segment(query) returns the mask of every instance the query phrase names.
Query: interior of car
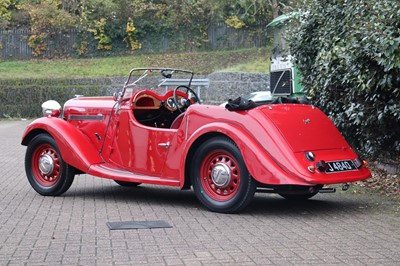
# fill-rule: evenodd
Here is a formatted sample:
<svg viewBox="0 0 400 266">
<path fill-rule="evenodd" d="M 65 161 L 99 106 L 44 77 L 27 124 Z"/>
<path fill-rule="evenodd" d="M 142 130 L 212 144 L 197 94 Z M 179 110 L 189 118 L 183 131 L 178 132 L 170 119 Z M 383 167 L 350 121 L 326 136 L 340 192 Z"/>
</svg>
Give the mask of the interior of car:
<svg viewBox="0 0 400 266">
<path fill-rule="evenodd" d="M 136 94 L 133 100 L 133 112 L 134 116 L 138 122 L 146 126 L 152 127 L 163 128 L 172 128 L 177 129 L 179 126 L 182 119 L 181 111 L 177 108 L 172 91 L 167 92 L 163 97 L 151 91 L 144 90 Z M 177 94 L 178 102 L 185 97 L 182 93 Z M 180 119 L 176 119 L 179 115 Z"/>
</svg>

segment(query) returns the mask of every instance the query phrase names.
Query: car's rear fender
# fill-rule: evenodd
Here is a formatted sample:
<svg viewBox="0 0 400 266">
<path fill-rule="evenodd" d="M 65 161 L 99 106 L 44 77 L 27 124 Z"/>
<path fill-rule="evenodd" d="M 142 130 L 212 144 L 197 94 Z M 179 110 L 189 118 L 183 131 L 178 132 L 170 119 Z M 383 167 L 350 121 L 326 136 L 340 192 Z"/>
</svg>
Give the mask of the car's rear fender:
<svg viewBox="0 0 400 266">
<path fill-rule="evenodd" d="M 241 128 L 236 125 L 222 122 L 216 122 L 214 123 L 206 124 L 191 135 L 188 141 L 184 153 L 188 156 L 183 156 L 182 160 L 184 160 L 181 164 L 186 166 L 181 171 L 186 168 L 186 172 L 181 174 L 182 179 L 186 176 L 186 180 L 181 180 L 182 187 L 185 181 L 185 187 L 187 187 L 189 171 L 192 157 L 191 155 L 195 153 L 197 148 L 206 140 L 213 137 L 222 135 L 231 139 L 238 147 L 244 159 L 246 165 L 250 173 L 254 179 L 263 184 L 284 184 L 305 185 L 309 185 L 311 184 L 292 172 L 272 157 L 262 146 L 256 139 Z"/>
<path fill-rule="evenodd" d="M 47 117 L 43 117 L 32 122 L 26 129 L 23 135 L 21 144 L 27 146 L 34 137 L 42 133 L 46 133 L 50 135 L 55 139 L 63 159 L 66 163 L 84 172 L 87 172 L 91 164 L 104 162 L 99 154 L 99 153 L 86 135 L 85 135 L 75 127 L 66 121 L 58 118 Z"/>
</svg>

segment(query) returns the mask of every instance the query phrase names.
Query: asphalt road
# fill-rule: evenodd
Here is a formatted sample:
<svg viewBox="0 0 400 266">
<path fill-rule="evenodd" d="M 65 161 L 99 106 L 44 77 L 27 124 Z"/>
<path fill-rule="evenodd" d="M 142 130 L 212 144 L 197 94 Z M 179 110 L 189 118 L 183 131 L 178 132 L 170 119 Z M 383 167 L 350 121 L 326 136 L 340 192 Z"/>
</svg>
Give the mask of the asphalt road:
<svg viewBox="0 0 400 266">
<path fill-rule="evenodd" d="M 36 193 L 30 186 L 25 176 L 24 165 L 25 147 L 20 145 L 20 138 L 28 121 L 1 122 L 0 129 L 0 265 L 213 265 L 400 265 L 400 202 L 374 195 L 347 193 L 321 194 L 306 202 L 289 202 L 276 195 L 257 194 L 250 206 L 243 213 L 232 215 L 213 213 L 204 209 L 196 199 L 193 191 L 183 191 L 173 188 L 145 185 L 134 188 L 122 188 L 112 181 L 87 175 L 77 176 L 70 190 L 60 197 L 44 197 Z M 148 221 L 161 220 L 168 222 L 173 228 L 126 230 L 109 230 L 106 222 L 131 221 Z"/>
</svg>

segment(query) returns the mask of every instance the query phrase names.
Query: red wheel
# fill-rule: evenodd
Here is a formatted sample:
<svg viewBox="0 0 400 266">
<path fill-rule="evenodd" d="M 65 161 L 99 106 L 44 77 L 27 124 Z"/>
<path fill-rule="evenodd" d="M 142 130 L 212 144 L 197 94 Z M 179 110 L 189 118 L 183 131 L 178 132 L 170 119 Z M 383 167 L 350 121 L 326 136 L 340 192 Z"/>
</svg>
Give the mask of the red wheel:
<svg viewBox="0 0 400 266">
<path fill-rule="evenodd" d="M 25 159 L 25 168 L 28 180 L 37 193 L 47 196 L 54 196 L 59 195 L 67 191 L 72 184 L 74 178 L 75 172 L 74 168 L 70 166 L 63 161 L 57 145 L 53 138 L 47 134 L 39 134 L 31 140 L 28 146 Z"/>
<path fill-rule="evenodd" d="M 254 195 L 256 187 L 256 183 L 249 173 L 240 152 L 235 143 L 225 137 L 215 137 L 204 142 L 195 153 L 192 163 L 191 176 L 193 188 L 198 199 L 204 206 L 213 211 L 227 213 L 233 213 L 241 210 L 250 203 Z"/>
<path fill-rule="evenodd" d="M 206 155 L 206 156 L 203 160 L 201 167 L 201 180 L 202 186 L 209 197 L 217 201 L 225 201 L 230 199 L 236 195 L 238 191 L 240 184 L 240 169 L 238 164 L 235 158 L 231 154 L 224 150 L 216 150 Z"/>
<path fill-rule="evenodd" d="M 33 175 L 37 182 L 44 186 L 52 186 L 57 183 L 60 178 L 61 174 L 61 159 L 57 152 L 51 145 L 47 144 L 41 144 L 34 150 L 32 158 L 32 163 L 31 161 Z"/>
</svg>

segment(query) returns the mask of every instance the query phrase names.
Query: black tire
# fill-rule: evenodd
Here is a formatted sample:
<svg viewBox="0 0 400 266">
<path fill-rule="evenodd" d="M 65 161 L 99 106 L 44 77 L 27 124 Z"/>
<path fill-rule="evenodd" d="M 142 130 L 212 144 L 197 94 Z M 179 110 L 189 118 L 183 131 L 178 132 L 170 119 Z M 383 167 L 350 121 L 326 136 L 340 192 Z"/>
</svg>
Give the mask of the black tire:
<svg viewBox="0 0 400 266">
<path fill-rule="evenodd" d="M 136 187 L 140 185 L 142 183 L 132 182 L 128 182 L 116 180 L 114 180 L 114 182 L 121 186 L 126 187 Z"/>
<path fill-rule="evenodd" d="M 235 213 L 245 208 L 253 199 L 256 188 L 256 182 L 249 173 L 240 151 L 233 141 L 225 137 L 215 137 L 204 142 L 199 148 L 194 155 L 191 167 L 191 179 L 195 195 L 202 204 L 211 211 L 225 213 Z"/>
<path fill-rule="evenodd" d="M 28 180 L 34 190 L 38 193 L 45 196 L 57 196 L 62 194 L 69 189 L 73 182 L 75 173 L 75 169 L 71 166 L 65 163 L 62 158 L 55 140 L 49 134 L 42 133 L 33 138 L 28 145 L 25 157 L 25 169 Z"/>
</svg>

